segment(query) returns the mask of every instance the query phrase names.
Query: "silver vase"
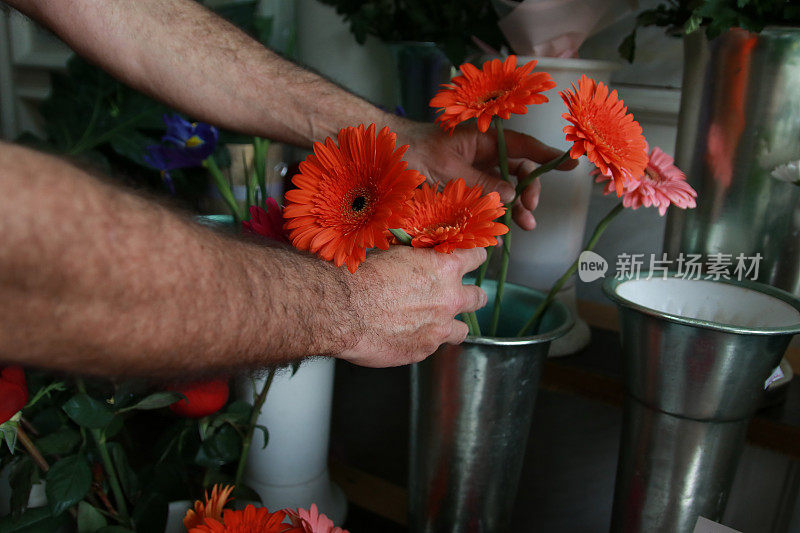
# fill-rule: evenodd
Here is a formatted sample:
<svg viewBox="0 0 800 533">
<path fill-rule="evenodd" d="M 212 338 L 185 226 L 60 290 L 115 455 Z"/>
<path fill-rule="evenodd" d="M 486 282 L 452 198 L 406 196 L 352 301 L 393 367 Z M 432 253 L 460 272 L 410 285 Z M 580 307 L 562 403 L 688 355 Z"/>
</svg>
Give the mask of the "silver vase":
<svg viewBox="0 0 800 533">
<path fill-rule="evenodd" d="M 774 178 L 771 171 L 782 165 L 800 160 L 800 94 L 796 87 L 800 75 L 800 27 L 765 28 L 759 35 L 736 28 L 709 42 L 701 30 L 685 37 L 684 73 L 676 152 L 676 164 L 686 172 L 689 182 L 698 192 L 696 210 L 669 210 L 664 249 L 674 260 L 680 254 L 731 254 L 734 260 L 740 253 L 749 258 L 761 254 L 758 280 L 800 295 L 800 188 Z"/>
<path fill-rule="evenodd" d="M 793 335 L 800 332 L 800 301 L 788 293 L 766 285 L 750 282 L 696 280 L 673 277 L 646 279 L 645 275 L 638 279 L 607 279 L 602 288 L 619 307 L 626 396 L 611 531 L 631 533 L 692 533 L 699 517 L 720 521 L 744 444 L 747 427 L 762 395 L 767 377 L 778 363 Z"/>
<path fill-rule="evenodd" d="M 501 532 L 507 528 L 515 498 L 543 362 L 551 342 L 572 328 L 573 319 L 566 307 L 554 301 L 544 318 L 539 335 L 521 338 L 507 337 L 470 337 L 460 346 L 444 345 L 428 359 L 411 367 L 411 406 L 409 508 L 409 526 L 411 532 Z M 513 335 L 525 322 L 544 296 L 540 293 L 522 286 L 506 284 L 500 335 Z M 484 325 L 493 305 L 494 281 L 485 281 L 483 286 L 490 296 L 488 305 L 479 313 L 479 321 Z"/>
</svg>

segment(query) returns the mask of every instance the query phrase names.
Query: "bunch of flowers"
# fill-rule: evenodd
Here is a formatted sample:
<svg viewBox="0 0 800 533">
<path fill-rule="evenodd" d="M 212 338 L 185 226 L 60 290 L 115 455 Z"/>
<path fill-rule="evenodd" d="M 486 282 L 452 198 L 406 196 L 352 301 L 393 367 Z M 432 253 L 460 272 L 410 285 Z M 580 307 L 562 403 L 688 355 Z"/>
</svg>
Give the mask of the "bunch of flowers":
<svg viewBox="0 0 800 533">
<path fill-rule="evenodd" d="M 577 85 L 559 93 L 567 109 L 562 116 L 569 124 L 562 129 L 571 147 L 560 156 L 536 169 L 516 184 L 516 198 L 506 206 L 503 223 L 509 225 L 511 207 L 525 188 L 536 178 L 568 161 L 585 155 L 596 167 L 597 182 L 606 182 L 605 194 L 615 193 L 623 199 L 598 225 L 585 249 L 592 249 L 608 225 L 624 208 L 657 207 L 662 216 L 670 204 L 685 208 L 695 207 L 696 192 L 686 183 L 684 174 L 674 166 L 672 159 L 656 147 L 648 156 L 646 142 L 641 128 L 615 91 L 610 91 L 605 84 L 582 75 Z M 515 55 L 502 60 L 489 60 L 479 69 L 469 64 L 461 65 L 462 75 L 454 77 L 450 84 L 445 84 L 429 104 L 440 111 L 437 121 L 445 130 L 451 132 L 462 122 L 475 117 L 479 131 L 487 131 L 493 121 L 497 137 L 497 149 L 502 179 L 509 181 L 503 119 L 508 119 L 511 113 L 527 114 L 528 106 L 549 101 L 540 93 L 556 86 L 547 73 L 534 71 L 536 60 L 518 68 Z M 503 238 L 503 254 L 488 336 L 496 336 L 511 245 L 511 234 Z M 556 283 L 516 336 L 523 336 L 537 330 L 540 319 L 557 293 L 577 268 L 577 259 Z M 481 329 L 474 318 L 468 321 L 473 335 L 481 335 Z M 482 284 L 490 256 L 479 272 L 476 284 Z"/>
<path fill-rule="evenodd" d="M 332 520 L 318 510 L 314 503 L 309 509 L 284 509 L 271 512 L 266 507 L 257 507 L 249 503 L 243 510 L 225 509 L 230 500 L 230 496 L 233 491 L 233 486 L 221 487 L 214 484 L 210 496 L 207 492 L 203 501 L 196 501 L 192 509 L 188 510 L 183 520 L 183 524 L 188 533 L 231 533 L 256 531 L 260 533 L 348 533 L 347 531 L 334 526 Z"/>
</svg>

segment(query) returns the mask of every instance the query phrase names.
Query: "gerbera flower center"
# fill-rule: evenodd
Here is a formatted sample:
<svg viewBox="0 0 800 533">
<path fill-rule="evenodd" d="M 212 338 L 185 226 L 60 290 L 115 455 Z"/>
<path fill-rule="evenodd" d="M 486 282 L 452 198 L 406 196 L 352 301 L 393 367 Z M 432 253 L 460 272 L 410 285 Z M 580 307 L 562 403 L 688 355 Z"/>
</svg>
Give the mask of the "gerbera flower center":
<svg viewBox="0 0 800 533">
<path fill-rule="evenodd" d="M 341 206 L 343 215 L 349 219 L 354 220 L 360 219 L 372 212 L 374 201 L 374 192 L 367 187 L 357 187 L 347 192 L 343 197 Z"/>
<path fill-rule="evenodd" d="M 496 89 L 496 90 L 483 94 L 478 97 L 476 101 L 476 106 L 483 106 L 487 104 L 491 103 L 495 101 L 506 94 L 507 92 L 506 90 Z"/>
<path fill-rule="evenodd" d="M 362 210 L 366 205 L 366 198 L 363 196 L 358 196 L 353 200 L 352 205 L 352 209 L 357 212 Z"/>
<path fill-rule="evenodd" d="M 645 170 L 645 175 L 652 181 L 656 184 L 660 184 L 663 180 L 662 176 L 660 174 L 649 167 L 648 166 Z"/>
</svg>

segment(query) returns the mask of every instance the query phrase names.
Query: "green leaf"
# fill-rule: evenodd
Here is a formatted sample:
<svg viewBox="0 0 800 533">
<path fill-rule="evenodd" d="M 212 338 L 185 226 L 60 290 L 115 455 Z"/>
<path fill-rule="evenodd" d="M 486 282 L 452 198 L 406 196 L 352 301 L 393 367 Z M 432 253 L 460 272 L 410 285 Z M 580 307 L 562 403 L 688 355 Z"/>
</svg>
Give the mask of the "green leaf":
<svg viewBox="0 0 800 533">
<path fill-rule="evenodd" d="M 122 488 L 125 495 L 132 499 L 138 487 L 138 483 L 136 474 L 133 470 L 130 465 L 123 447 L 119 443 L 113 442 L 109 442 L 107 447 L 110 454 Z"/>
<path fill-rule="evenodd" d="M 10 504 L 12 516 L 19 516 L 27 507 L 33 483 L 33 478 L 35 471 L 35 466 L 32 460 L 28 457 L 24 456 L 11 467 L 9 478 L 9 482 L 11 489 L 11 495 Z"/>
<path fill-rule="evenodd" d="M 687 35 L 692 33 L 698 29 L 702 23 L 703 19 L 702 16 L 697 15 L 693 14 L 689 18 L 684 25 L 684 33 Z"/>
<path fill-rule="evenodd" d="M 79 393 L 74 396 L 64 404 L 63 409 L 72 420 L 80 426 L 92 429 L 103 429 L 111 422 L 114 417 L 113 411 L 105 404 L 83 393 Z"/>
<path fill-rule="evenodd" d="M 50 397 L 49 396 L 51 392 L 56 391 L 62 391 L 67 390 L 63 382 L 51 382 L 46 385 L 38 390 L 32 399 L 27 403 L 26 408 L 29 408 L 35 405 L 42 398 L 46 396 Z"/>
<path fill-rule="evenodd" d="M 0 519 L 0 530 L 4 533 L 51 533 L 59 530 L 67 521 L 67 516 L 54 517 L 49 507 L 41 507 L 29 509 L 16 519 L 10 515 Z"/>
<path fill-rule="evenodd" d="M 94 507 L 85 501 L 81 501 L 78 506 L 77 525 L 78 533 L 94 533 L 107 526 L 107 522 L 104 516 Z"/>
<path fill-rule="evenodd" d="M 110 424 L 103 430 L 104 435 L 106 439 L 111 439 L 116 435 L 122 430 L 124 426 L 123 421 L 123 417 L 119 416 L 115 416 L 112 420 Z"/>
<path fill-rule="evenodd" d="M 111 147 L 117 154 L 134 162 L 144 167 L 151 168 L 144 159 L 147 152 L 146 148 L 151 145 L 158 144 L 157 140 L 134 130 L 123 131 L 112 136 L 108 141 Z"/>
<path fill-rule="evenodd" d="M 121 409 L 120 412 L 123 412 L 131 410 L 149 410 L 162 408 L 170 405 L 175 402 L 185 398 L 185 396 L 179 392 L 169 391 L 164 391 L 152 394 L 146 397 L 132 406 Z"/>
<path fill-rule="evenodd" d="M 168 497 L 158 491 L 146 490 L 138 501 L 132 513 L 132 518 L 139 532 L 156 532 L 165 530 L 168 514 Z M 106 533 L 121 533 L 119 532 L 103 532 Z"/>
<path fill-rule="evenodd" d="M 17 432 L 19 425 L 17 421 L 18 420 L 10 419 L 0 425 L 0 433 L 9 450 L 12 455 L 14 454 L 17 437 Z"/>
<path fill-rule="evenodd" d="M 265 426 L 256 424 L 253 428 L 258 429 L 263 432 L 263 439 L 264 443 L 262 447 L 263 450 L 267 447 L 269 439 L 269 434 L 268 430 Z"/>
<path fill-rule="evenodd" d="M 134 531 L 124 527 L 116 525 L 111 525 L 98 530 L 94 533 L 135 533 Z M 151 531 L 156 531 L 154 530 L 148 530 Z"/>
<path fill-rule="evenodd" d="M 77 446 L 81 439 L 79 431 L 68 428 L 64 428 L 38 439 L 35 443 L 40 452 L 45 455 L 64 455 L 70 453 Z"/>
<path fill-rule="evenodd" d="M 241 400 L 235 400 L 229 404 L 225 410 L 225 412 L 231 416 L 231 421 L 243 425 L 248 424 L 251 414 L 253 408 L 252 405 L 245 401 Z"/>
<path fill-rule="evenodd" d="M 211 467 L 218 467 L 238 459 L 241 449 L 242 442 L 241 438 L 234 428 L 226 424 L 204 441 L 196 457 L 196 462 L 202 466 Z"/>
<path fill-rule="evenodd" d="M 80 455 L 74 455 L 62 459 L 53 465 L 47 474 L 46 494 L 54 516 L 58 516 L 84 498 L 90 489 L 92 477 L 89 466 L 84 456 Z"/>
</svg>

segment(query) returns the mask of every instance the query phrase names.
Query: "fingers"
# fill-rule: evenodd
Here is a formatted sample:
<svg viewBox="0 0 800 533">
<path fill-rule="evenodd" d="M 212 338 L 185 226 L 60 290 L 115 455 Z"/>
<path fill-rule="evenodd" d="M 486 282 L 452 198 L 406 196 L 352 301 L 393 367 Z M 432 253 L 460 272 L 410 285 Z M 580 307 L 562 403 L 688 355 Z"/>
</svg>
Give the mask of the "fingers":
<svg viewBox="0 0 800 533">
<path fill-rule="evenodd" d="M 463 177 L 466 183 L 471 186 L 480 185 L 483 189 L 484 194 L 495 191 L 499 193 L 502 202 L 505 203 L 512 201 L 515 195 L 515 190 L 513 186 L 499 178 L 469 165 L 465 165 L 460 173 L 454 176 Z"/>
<path fill-rule="evenodd" d="M 522 229 L 528 231 L 533 230 L 537 224 L 534 216 L 529 209 L 525 208 L 519 201 L 512 207 L 512 217 L 516 224 Z"/>
<path fill-rule="evenodd" d="M 460 277 L 469 272 L 479 267 L 486 259 L 487 254 L 485 248 L 472 248 L 474 249 L 462 250 L 456 250 L 452 256 L 460 261 L 460 266 L 459 275 Z"/>
<path fill-rule="evenodd" d="M 451 333 L 444 342 L 451 344 L 459 344 L 465 340 L 467 336 L 469 331 L 467 326 L 464 322 L 457 320 L 452 320 Z"/>
<path fill-rule="evenodd" d="M 506 130 L 505 135 L 508 157 L 513 158 L 527 158 L 542 164 L 550 161 L 560 156 L 565 151 L 560 149 L 552 147 L 531 136 L 510 130 Z M 573 168 L 577 165 L 577 161 L 573 160 L 569 160 L 557 168 L 560 170 L 568 170 Z"/>
<path fill-rule="evenodd" d="M 483 289 L 474 285 L 462 285 L 461 300 L 462 304 L 458 312 L 458 313 L 475 311 L 485 306 L 487 301 L 487 295 Z"/>
</svg>

